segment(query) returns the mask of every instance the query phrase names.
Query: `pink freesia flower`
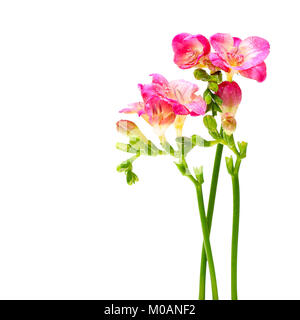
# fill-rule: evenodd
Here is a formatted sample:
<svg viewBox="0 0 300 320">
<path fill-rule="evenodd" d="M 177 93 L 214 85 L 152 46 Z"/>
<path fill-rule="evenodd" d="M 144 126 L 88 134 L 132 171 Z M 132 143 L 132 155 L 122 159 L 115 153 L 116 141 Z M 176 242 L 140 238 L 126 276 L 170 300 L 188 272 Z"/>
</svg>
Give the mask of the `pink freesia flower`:
<svg viewBox="0 0 300 320">
<path fill-rule="evenodd" d="M 152 74 L 152 83 L 143 85 L 139 83 L 139 87 L 144 102 L 140 102 L 132 104 L 127 108 L 119 111 L 125 113 L 136 113 L 147 121 L 155 130 L 159 137 L 163 137 L 166 129 L 175 122 L 176 117 L 184 117 L 188 115 L 195 116 L 204 115 L 206 111 L 206 104 L 204 100 L 201 96 L 195 95 L 198 90 L 198 86 L 183 80 L 179 80 L 168 82 L 162 75 L 156 74 Z"/>
<path fill-rule="evenodd" d="M 172 45 L 174 53 L 174 62 L 182 69 L 186 69 L 191 68 L 197 65 L 201 58 L 209 54 L 210 50 L 210 45 L 208 40 L 203 36 L 199 34 L 197 35 L 192 35 L 188 33 L 182 33 L 175 36 L 172 42 Z"/>
<path fill-rule="evenodd" d="M 268 55 L 270 50 L 270 46 L 268 41 L 259 37 L 248 37 L 245 41 L 227 34 L 217 33 L 210 38 L 211 45 L 215 49 L 216 53 L 210 53 L 209 57 L 212 64 L 228 73 L 234 74 L 235 73 L 239 73 L 247 78 L 254 79 L 260 82 L 264 81 L 266 77 L 266 66 L 264 62 Z"/>
<path fill-rule="evenodd" d="M 222 104 L 221 108 L 223 113 L 232 113 L 234 116 L 241 102 L 242 98 L 242 93 L 241 89 L 237 83 L 235 82 L 223 81 L 219 86 L 219 90 L 218 88 L 217 94 L 222 100 Z"/>
<path fill-rule="evenodd" d="M 222 109 L 221 119 L 221 123 L 224 130 L 226 134 L 230 135 L 234 132 L 236 128 L 236 124 L 235 115 L 240 104 L 242 99 L 242 92 L 238 84 L 234 82 L 225 81 L 220 84 L 217 94 L 222 100 L 221 111 Z"/>
</svg>

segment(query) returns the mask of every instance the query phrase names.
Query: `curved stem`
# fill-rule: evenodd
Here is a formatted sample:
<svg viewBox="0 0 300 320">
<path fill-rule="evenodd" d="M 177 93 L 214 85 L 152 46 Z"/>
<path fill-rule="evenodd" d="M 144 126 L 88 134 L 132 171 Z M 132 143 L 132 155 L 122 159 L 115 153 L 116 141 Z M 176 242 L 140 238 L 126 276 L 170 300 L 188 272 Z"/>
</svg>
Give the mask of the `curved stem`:
<svg viewBox="0 0 300 320">
<path fill-rule="evenodd" d="M 238 169 L 237 171 L 232 177 L 233 199 L 233 216 L 232 237 L 232 241 L 231 264 L 231 296 L 232 300 L 238 300 L 237 287 L 237 268 L 238 246 L 239 223 L 240 207 L 240 195 L 239 184 Z M 240 161 L 237 168 L 239 168 Z"/>
<path fill-rule="evenodd" d="M 215 270 L 210 242 L 209 237 L 209 231 L 206 218 L 204 204 L 203 196 L 202 187 L 201 183 L 195 183 L 195 185 L 197 193 L 198 204 L 202 229 L 203 236 L 204 242 L 204 246 L 207 258 L 210 273 L 211 281 L 212 292 L 213 300 L 218 300 L 218 293 L 216 277 Z"/>
<path fill-rule="evenodd" d="M 207 225 L 209 234 L 210 234 L 213 216 L 217 187 L 219 174 L 222 155 L 223 149 L 223 145 L 218 143 L 216 150 L 214 165 L 212 176 L 208 206 L 207 211 Z M 206 267 L 207 259 L 204 244 L 203 244 L 201 257 L 200 274 L 199 298 L 199 300 L 205 300 L 206 275 Z"/>
</svg>

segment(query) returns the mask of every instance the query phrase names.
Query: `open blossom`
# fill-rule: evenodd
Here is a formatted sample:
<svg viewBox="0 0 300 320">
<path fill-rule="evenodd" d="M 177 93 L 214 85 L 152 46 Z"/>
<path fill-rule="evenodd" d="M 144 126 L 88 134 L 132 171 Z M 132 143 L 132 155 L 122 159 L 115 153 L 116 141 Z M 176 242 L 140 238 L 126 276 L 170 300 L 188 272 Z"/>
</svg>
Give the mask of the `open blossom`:
<svg viewBox="0 0 300 320">
<path fill-rule="evenodd" d="M 188 115 L 195 116 L 204 115 L 206 110 L 206 104 L 202 97 L 197 95 L 198 86 L 189 82 L 182 80 L 177 80 L 169 82 L 162 76 L 158 74 L 152 74 L 152 83 L 143 85 L 139 83 L 139 87 L 143 100 L 143 101 L 132 104 L 127 108 L 119 111 L 125 113 L 136 113 L 148 122 L 152 126 L 159 137 L 163 137 L 167 128 L 175 122 L 176 117 L 180 117 L 181 119 Z"/>
<path fill-rule="evenodd" d="M 229 34 L 217 33 L 210 38 L 211 45 L 215 49 L 216 53 L 210 53 L 209 57 L 212 64 L 228 73 L 239 73 L 243 76 L 248 78 L 257 80 L 259 82 L 265 81 L 266 75 L 266 66 L 264 62 L 268 55 L 270 50 L 270 46 L 267 40 L 259 37 L 249 37 L 244 40 L 234 37 Z"/>
<path fill-rule="evenodd" d="M 204 59 L 209 54 L 210 50 L 210 45 L 208 40 L 203 36 L 199 34 L 197 35 L 192 35 L 188 33 L 182 33 L 175 36 L 172 42 L 172 45 L 174 53 L 174 62 L 182 69 L 186 69 L 191 68 L 197 65 L 202 62 L 203 65 Z M 202 61 L 199 60 L 202 58 Z"/>
<path fill-rule="evenodd" d="M 222 100 L 221 111 L 222 109 L 221 119 L 221 123 L 224 130 L 229 136 L 234 132 L 236 128 L 236 124 L 235 115 L 240 104 L 242 99 L 242 92 L 238 84 L 235 82 L 223 81 L 219 86 L 217 94 Z"/>
</svg>

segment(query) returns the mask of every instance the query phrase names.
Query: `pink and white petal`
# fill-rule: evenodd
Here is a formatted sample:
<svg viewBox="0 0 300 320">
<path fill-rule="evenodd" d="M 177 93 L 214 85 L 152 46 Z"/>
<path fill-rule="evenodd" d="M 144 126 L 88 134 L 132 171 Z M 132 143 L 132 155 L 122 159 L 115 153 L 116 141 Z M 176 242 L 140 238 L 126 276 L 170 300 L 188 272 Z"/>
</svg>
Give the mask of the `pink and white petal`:
<svg viewBox="0 0 300 320">
<path fill-rule="evenodd" d="M 199 34 L 195 35 L 184 33 L 176 36 L 173 40 L 172 44 L 174 52 L 174 62 L 182 69 L 186 69 L 196 66 L 201 57 L 209 53 L 210 51 L 210 45 L 208 40 L 203 36 Z"/>
<path fill-rule="evenodd" d="M 146 102 L 154 96 L 161 95 L 159 96 L 164 96 L 166 92 L 166 89 L 162 87 L 162 86 L 155 83 L 152 83 L 143 85 L 139 84 L 139 86 L 144 102 Z"/>
<path fill-rule="evenodd" d="M 244 57 L 244 63 L 240 66 L 239 70 L 245 70 L 258 65 L 264 61 L 269 54 L 270 50 L 270 45 L 268 41 L 262 38 L 258 37 L 248 37 L 247 39 L 243 40 L 240 44 L 239 49 L 239 53 L 241 53 Z"/>
<path fill-rule="evenodd" d="M 198 96 L 198 97 L 191 102 L 192 103 L 187 104 L 187 108 L 188 107 L 190 111 L 190 115 L 193 116 L 197 116 L 204 115 L 206 111 L 207 107 L 206 103 L 202 97 L 200 96 Z"/>
<path fill-rule="evenodd" d="M 203 52 L 201 56 L 201 57 L 205 55 L 209 54 L 209 53 L 211 49 L 210 44 L 207 38 L 200 34 L 199 34 L 195 36 L 197 39 L 201 44 L 203 48 Z"/>
<path fill-rule="evenodd" d="M 139 116 L 145 112 L 144 109 L 144 103 L 140 102 L 135 103 L 129 104 L 129 107 L 131 108 L 125 108 L 119 111 L 121 113 L 126 113 L 128 114 L 137 113 Z"/>
<path fill-rule="evenodd" d="M 174 80 L 169 83 L 170 90 L 169 97 L 170 98 L 176 100 L 181 104 L 185 104 L 189 103 L 192 99 L 193 95 L 199 90 L 198 86 L 190 82 L 183 80 Z"/>
<path fill-rule="evenodd" d="M 168 86 L 168 82 L 166 78 L 159 74 L 153 73 L 155 74 L 150 74 L 150 75 L 152 78 L 152 83 L 155 83 L 163 87 Z"/>
<path fill-rule="evenodd" d="M 190 110 L 185 106 L 175 101 L 172 106 L 173 107 L 173 111 L 175 115 L 188 115 L 190 114 Z"/>
<path fill-rule="evenodd" d="M 239 73 L 243 76 L 250 79 L 253 79 L 259 82 L 263 82 L 266 78 L 267 74 L 266 65 L 263 61 L 262 63 L 256 66 L 246 70 L 241 70 Z"/>
<path fill-rule="evenodd" d="M 184 39 L 187 37 L 192 35 L 188 33 L 182 33 L 175 36 L 172 41 L 172 46 L 173 50 L 175 53 L 180 52 L 185 49 L 186 44 L 185 46 Z"/>
<path fill-rule="evenodd" d="M 148 123 L 154 127 L 166 126 L 166 127 L 172 124 L 175 120 L 176 116 L 173 110 L 173 104 L 175 103 L 167 99 L 159 97 L 160 96 L 154 96 L 146 103 L 145 108 L 146 113 L 148 116 Z"/>
<path fill-rule="evenodd" d="M 223 58 L 227 57 L 226 56 L 226 53 L 232 51 L 230 50 L 234 49 L 234 40 L 230 34 L 221 33 L 217 33 L 210 38 L 210 41 L 212 46 L 219 55 L 220 56 Z"/>
<path fill-rule="evenodd" d="M 241 39 L 237 37 L 233 37 L 234 42 L 234 46 L 238 48 L 239 46 L 242 41 Z"/>
<path fill-rule="evenodd" d="M 230 68 L 226 61 L 221 58 L 218 54 L 214 53 L 210 53 L 209 56 L 209 58 L 212 64 L 217 67 L 221 69 L 226 72 L 230 72 Z"/>
</svg>

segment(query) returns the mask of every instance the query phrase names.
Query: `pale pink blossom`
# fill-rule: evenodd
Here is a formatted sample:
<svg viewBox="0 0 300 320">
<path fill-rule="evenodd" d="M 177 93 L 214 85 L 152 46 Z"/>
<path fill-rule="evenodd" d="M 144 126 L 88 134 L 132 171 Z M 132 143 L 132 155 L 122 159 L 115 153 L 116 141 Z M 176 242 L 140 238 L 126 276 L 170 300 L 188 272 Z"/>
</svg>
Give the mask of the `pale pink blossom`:
<svg viewBox="0 0 300 320">
<path fill-rule="evenodd" d="M 253 36 L 254 37 L 249 37 L 244 40 L 234 37 L 229 34 L 217 33 L 210 38 L 211 45 L 215 49 L 216 53 L 210 53 L 209 57 L 212 64 L 228 73 L 234 74 L 235 73 L 239 73 L 243 76 L 249 78 L 254 79 L 260 82 L 264 81 L 266 77 L 266 66 L 264 62 L 270 51 L 270 46 L 268 41 L 262 38 Z"/>
<path fill-rule="evenodd" d="M 143 101 L 129 105 L 129 108 L 122 109 L 120 112 L 127 113 L 136 113 L 148 122 L 155 130 L 159 136 L 163 136 L 167 128 L 175 122 L 176 116 L 184 117 L 188 115 L 195 116 L 204 115 L 206 111 L 206 104 L 202 97 L 196 94 L 198 90 L 198 86 L 184 80 L 179 80 L 168 82 L 162 75 L 156 74 L 152 74 L 152 83 L 143 85 L 141 84 L 138 85 L 142 95 Z"/>
</svg>

